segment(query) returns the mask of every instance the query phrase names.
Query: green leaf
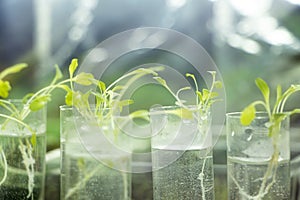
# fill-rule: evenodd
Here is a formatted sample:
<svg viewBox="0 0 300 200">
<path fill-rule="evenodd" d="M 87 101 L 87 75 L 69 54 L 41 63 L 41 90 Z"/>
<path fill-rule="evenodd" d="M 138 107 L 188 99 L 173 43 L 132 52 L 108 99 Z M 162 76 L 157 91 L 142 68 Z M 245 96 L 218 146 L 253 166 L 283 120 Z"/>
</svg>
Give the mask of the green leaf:
<svg viewBox="0 0 300 200">
<path fill-rule="evenodd" d="M 252 104 L 251 104 L 245 108 L 242 112 L 241 114 L 240 121 L 242 125 L 247 126 L 251 124 L 251 123 L 254 119 L 256 115 L 256 110 L 254 105 Z"/>
<path fill-rule="evenodd" d="M 11 74 L 20 72 L 22 70 L 28 66 L 28 65 L 24 63 L 19 63 L 21 64 L 17 64 L 7 68 L 3 70 L 0 74 L 0 79 L 2 79 L 8 75 Z"/>
<path fill-rule="evenodd" d="M 300 109 L 295 109 L 290 112 L 289 111 L 289 115 L 298 114 L 300 114 Z"/>
<path fill-rule="evenodd" d="M 0 80 L 0 97 L 5 98 L 7 98 L 9 94 L 9 92 L 11 89 L 10 83 L 8 81 L 4 81 Z"/>
<path fill-rule="evenodd" d="M 81 72 L 83 73 L 81 73 L 76 76 L 74 81 L 79 84 L 86 86 L 88 86 L 92 84 L 93 82 L 94 77 L 93 74 L 89 73 Z"/>
<path fill-rule="evenodd" d="M 39 110 L 44 107 L 47 103 L 47 102 L 51 100 L 50 95 L 45 95 L 43 96 L 39 96 L 34 99 L 30 104 L 29 107 L 31 111 L 35 111 Z"/>
<path fill-rule="evenodd" d="M 71 91 L 67 92 L 67 94 L 65 96 L 65 101 L 66 105 L 71 106 L 73 105 L 73 91 Z"/>
<path fill-rule="evenodd" d="M 262 94 L 264 97 L 266 103 L 268 104 L 269 100 L 270 92 L 269 86 L 267 84 L 263 79 L 259 78 L 258 77 L 255 81 L 255 82 L 257 86 L 260 90 Z"/>
<path fill-rule="evenodd" d="M 100 81 L 98 82 L 98 86 L 102 93 L 103 92 L 106 90 L 106 84 L 104 82 Z"/>
<path fill-rule="evenodd" d="M 202 91 L 202 97 L 203 101 L 206 101 L 208 98 L 209 100 L 210 92 L 209 90 L 204 88 Z"/>
<path fill-rule="evenodd" d="M 282 94 L 282 90 L 281 85 L 278 85 L 276 91 L 277 89 L 277 98 L 275 99 L 279 100 Z"/>
<path fill-rule="evenodd" d="M 223 86 L 222 82 L 220 81 L 215 81 L 214 86 L 216 88 L 222 88 Z"/>
<path fill-rule="evenodd" d="M 219 94 L 216 92 L 211 92 L 210 95 L 210 99 L 217 97 Z"/>
<path fill-rule="evenodd" d="M 187 109 L 183 108 L 179 108 L 175 110 L 173 110 L 170 112 L 182 118 L 183 119 L 193 119 L 193 112 Z"/>
<path fill-rule="evenodd" d="M 132 119 L 136 118 L 140 118 L 146 120 L 146 121 L 150 121 L 149 114 L 150 113 L 146 110 L 138 110 L 134 112 L 129 115 Z"/>
<path fill-rule="evenodd" d="M 85 161 L 81 156 L 77 161 L 77 165 L 80 170 L 84 170 L 85 168 Z"/>
<path fill-rule="evenodd" d="M 74 73 L 76 70 L 78 66 L 78 59 L 72 59 L 71 64 L 69 66 L 69 72 L 70 78 L 72 78 L 74 74 Z"/>
<path fill-rule="evenodd" d="M 32 134 L 32 135 L 30 140 L 33 147 L 37 146 L 36 145 L 36 133 Z"/>
<path fill-rule="evenodd" d="M 71 89 L 68 85 L 62 84 L 64 85 L 58 85 L 57 87 L 62 89 L 66 91 L 66 92 L 70 92 L 71 90 Z"/>
</svg>

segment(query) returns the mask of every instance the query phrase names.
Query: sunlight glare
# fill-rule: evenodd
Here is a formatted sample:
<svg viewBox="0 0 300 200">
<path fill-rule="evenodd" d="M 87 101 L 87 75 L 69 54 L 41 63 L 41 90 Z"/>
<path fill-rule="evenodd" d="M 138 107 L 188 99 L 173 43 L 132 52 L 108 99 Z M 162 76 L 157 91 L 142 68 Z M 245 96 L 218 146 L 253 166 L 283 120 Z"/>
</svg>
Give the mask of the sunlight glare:
<svg viewBox="0 0 300 200">
<path fill-rule="evenodd" d="M 169 7 L 174 8 L 176 9 L 181 7 L 185 5 L 186 4 L 186 0 L 167 0 L 166 2 Z"/>
<path fill-rule="evenodd" d="M 249 0 L 229 0 L 234 9 L 238 11 L 241 14 L 247 16 L 252 16 L 252 17 L 264 15 L 270 8 L 272 4 L 272 0 L 262 0 L 258 2 L 257 1 Z"/>
</svg>

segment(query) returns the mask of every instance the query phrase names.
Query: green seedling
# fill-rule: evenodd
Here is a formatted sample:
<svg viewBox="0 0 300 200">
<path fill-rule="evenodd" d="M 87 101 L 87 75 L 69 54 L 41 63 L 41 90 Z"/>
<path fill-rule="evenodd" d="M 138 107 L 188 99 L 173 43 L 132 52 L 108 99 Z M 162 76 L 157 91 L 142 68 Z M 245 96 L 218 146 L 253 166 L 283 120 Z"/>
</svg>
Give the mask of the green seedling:
<svg viewBox="0 0 300 200">
<path fill-rule="evenodd" d="M 300 85 L 292 85 L 283 93 L 280 85 L 277 86 L 277 93 L 275 102 L 273 106 L 271 105 L 270 94 L 270 89 L 267 83 L 261 78 L 256 78 L 255 82 L 263 97 L 263 100 L 258 100 L 251 103 L 246 107 L 243 110 L 241 114 L 240 121 L 242 125 L 247 126 L 256 118 L 257 107 L 261 107 L 263 111 L 267 113 L 269 120 L 265 125 L 268 129 L 268 135 L 272 140 L 273 148 L 274 150 L 269 162 L 268 167 L 262 181 L 259 192 L 256 196 L 251 196 L 243 191 L 240 186 L 236 186 L 242 191 L 239 192 L 248 199 L 262 199 L 268 192 L 272 186 L 276 182 L 276 178 L 275 176 L 278 164 L 280 154 L 278 145 L 279 135 L 281 127 L 281 122 L 288 117 L 296 113 L 300 113 L 300 109 L 295 109 L 291 111 L 284 111 L 285 104 L 292 94 L 300 91 Z M 271 177 L 272 181 L 268 181 Z"/>
<path fill-rule="evenodd" d="M 23 98 L 23 107 L 19 110 L 10 100 L 0 99 L 0 104 L 9 114 L 0 114 L 1 117 L 7 120 L 1 126 L 2 130 L 10 120 L 15 122 L 29 130 L 32 134 L 30 141 L 26 140 L 24 144 L 20 139 L 19 149 L 21 153 L 28 177 L 28 198 L 33 198 L 34 176 L 34 159 L 32 156 L 32 151 L 36 144 L 36 133 L 34 129 L 24 122 L 25 118 L 32 112 L 35 112 L 45 107 L 48 102 L 51 101 L 52 93 L 55 89 L 60 89 L 66 91 L 65 99 L 65 103 L 76 108 L 87 118 L 91 117 L 96 118 L 98 122 L 105 123 L 108 121 L 113 122 L 112 118 L 114 110 L 122 110 L 123 107 L 133 103 L 130 99 L 126 100 L 121 100 L 122 96 L 125 92 L 126 89 L 138 79 L 149 74 L 157 77 L 157 71 L 163 70 L 163 67 L 143 68 L 135 70 L 124 75 L 108 86 L 103 82 L 94 78 L 92 74 L 83 72 L 75 75 L 78 65 L 78 59 L 73 59 L 69 66 L 69 78 L 64 79 L 61 71 L 59 67 L 55 66 L 56 71 L 54 77 L 49 85 L 44 87 L 35 93 L 26 94 Z M 0 97 L 7 98 L 11 89 L 11 86 L 9 82 L 3 80 L 7 75 L 19 72 L 27 66 L 26 64 L 19 64 L 6 69 L 0 73 Z M 0 181 L 0 186 L 4 183 L 7 177 L 8 167 L 5 154 L 2 148 L 0 146 L 2 160 L 1 161 L 5 170 L 4 175 Z M 79 91 L 75 91 L 74 86 L 75 83 L 84 86 L 93 86 L 98 89 L 94 91 L 91 90 L 84 94 Z M 130 116 L 131 118 L 140 117 L 145 117 L 148 113 L 142 110 L 134 112 Z M 91 108 L 89 101 L 89 97 L 94 97 L 96 100 L 95 108 Z M 119 85 L 124 80 L 128 81 L 123 85 Z"/>
<path fill-rule="evenodd" d="M 174 113 L 174 114 L 178 113 L 178 116 L 180 112 L 181 117 L 188 116 L 190 116 L 189 111 L 190 113 L 191 109 L 200 111 L 199 112 L 200 116 L 206 116 L 210 113 L 211 105 L 216 102 L 221 100 L 217 98 L 219 93 L 215 92 L 215 89 L 222 88 L 222 82 L 218 80 L 216 80 L 216 72 L 214 71 L 208 71 L 208 73 L 210 73 L 212 77 L 212 82 L 209 88 L 203 88 L 201 92 L 199 89 L 197 81 L 194 75 L 189 73 L 185 74 L 187 78 L 191 78 L 194 84 L 195 88 L 196 104 L 191 106 L 192 105 L 186 105 L 184 100 L 180 98 L 180 93 L 187 90 L 191 90 L 192 88 L 188 86 L 189 87 L 184 87 L 179 89 L 176 93 L 172 91 L 168 84 L 167 83 L 163 78 L 159 77 L 154 77 L 154 79 L 169 91 L 171 95 L 175 98 L 175 103 L 178 107 L 179 105 L 179 110 Z"/>
<path fill-rule="evenodd" d="M 66 104 L 72 106 L 85 118 L 92 122 L 96 121 L 100 127 L 110 126 L 109 132 L 112 132 L 116 142 L 122 125 L 116 126 L 115 123 L 114 117 L 120 113 L 125 106 L 128 106 L 134 102 L 130 99 L 122 99 L 127 89 L 139 79 L 147 75 L 153 76 L 157 76 L 159 71 L 163 70 L 163 67 L 153 67 L 151 68 L 140 68 L 123 75 L 109 85 L 106 85 L 103 81 L 95 79 L 88 74 L 85 74 L 78 78 L 74 82 L 87 85 L 91 85 L 95 88 L 92 90 L 88 90 L 85 94 L 80 91 L 76 91 L 72 81 L 70 87 L 64 86 L 62 88 L 67 91 L 66 100 Z M 65 196 L 66 199 L 75 197 L 77 191 L 83 188 L 92 177 L 102 169 L 102 165 L 97 165 L 93 170 L 82 170 L 83 175 L 83 179 L 78 182 L 74 187 L 68 190 Z M 139 110 L 129 114 L 131 115 L 125 119 L 130 120 L 136 118 L 142 118 L 148 121 L 148 111 L 144 110 Z M 124 198 L 129 196 L 127 189 L 127 174 L 122 171 Z M 71 67 L 69 73 L 71 78 L 73 76 L 73 72 L 77 68 Z M 90 98 L 95 100 L 95 104 L 91 105 L 89 102 Z M 81 162 L 80 168 L 85 168 L 85 162 Z M 110 165 L 113 165 L 112 160 Z M 127 120 L 124 125 L 128 122 Z"/>
<path fill-rule="evenodd" d="M 163 78 L 159 77 L 155 77 L 156 81 L 169 91 L 171 95 L 175 98 L 175 104 L 179 108 L 175 110 L 167 110 L 163 113 L 168 113 L 176 115 L 184 119 L 194 119 L 197 121 L 198 129 L 203 136 L 202 138 L 206 138 L 207 136 L 210 123 L 210 116 L 211 106 L 216 102 L 222 100 L 218 98 L 218 93 L 214 90 L 222 88 L 222 82 L 216 79 L 216 71 L 207 71 L 212 75 L 212 80 L 211 85 L 207 88 L 199 89 L 197 81 L 194 75 L 189 73 L 186 74 L 186 77 L 192 79 L 195 88 L 194 89 L 196 99 L 195 100 L 195 105 L 186 105 L 184 100 L 180 98 L 181 92 L 188 90 L 192 90 L 192 87 L 184 87 L 180 89 L 176 92 L 173 92 L 167 83 Z M 204 173 L 207 157 L 203 162 L 202 168 L 197 179 L 200 179 L 202 198 L 204 200 L 206 199 L 206 191 L 209 191 L 210 186 L 204 185 L 205 179 Z M 210 148 L 207 151 L 208 154 L 211 150 Z"/>
<path fill-rule="evenodd" d="M 28 193 L 27 198 L 33 199 L 34 178 L 35 170 L 35 160 L 32 155 L 32 153 L 36 144 L 36 133 L 34 129 L 29 125 L 24 122 L 26 118 L 31 112 L 35 112 L 43 108 L 51 99 L 51 94 L 54 89 L 59 88 L 63 89 L 69 92 L 71 90 L 66 83 L 76 82 L 83 85 L 89 85 L 88 80 L 93 76 L 82 73 L 76 76 L 70 75 L 70 78 L 62 81 L 58 82 L 62 78 L 62 74 L 58 66 L 56 66 L 56 72 L 55 76 L 49 86 L 47 86 L 35 93 L 26 94 L 22 101 L 24 105 L 22 108 L 17 108 L 13 102 L 5 99 L 4 98 L 7 98 L 11 89 L 11 84 L 7 81 L 3 80 L 6 76 L 12 74 L 17 73 L 24 69 L 28 65 L 24 64 L 19 64 L 13 66 L 6 69 L 0 73 L 0 96 L 4 99 L 0 99 L 0 105 L 5 111 L 6 109 L 6 114 L 2 113 L 1 112 L 0 117 L 5 119 L 1 126 L 1 128 L 3 131 L 6 127 L 9 121 L 15 121 L 19 126 L 23 126 L 24 128 L 29 130 L 32 134 L 30 141 L 27 139 L 23 142 L 20 138 L 19 145 L 19 149 L 21 153 L 28 178 Z M 10 168 L 7 164 L 6 157 L 4 152 L 2 148 L 1 149 L 2 160 L 4 171 L 4 175 L 0 183 L 1 186 L 4 183 L 7 177 L 7 172 L 10 170 L 16 170 L 14 169 L 8 169 Z M 75 58 L 70 65 L 70 69 L 75 70 L 77 66 L 77 61 Z M 84 79 L 88 79 L 85 82 Z"/>
</svg>

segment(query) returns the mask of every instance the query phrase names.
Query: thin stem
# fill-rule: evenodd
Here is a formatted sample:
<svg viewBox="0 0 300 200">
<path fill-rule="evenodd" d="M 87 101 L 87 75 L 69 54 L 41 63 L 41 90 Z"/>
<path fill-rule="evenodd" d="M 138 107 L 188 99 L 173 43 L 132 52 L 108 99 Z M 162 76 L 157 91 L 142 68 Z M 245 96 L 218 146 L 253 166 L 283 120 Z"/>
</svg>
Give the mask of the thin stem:
<svg viewBox="0 0 300 200">
<path fill-rule="evenodd" d="M 278 167 L 279 153 L 278 146 L 277 141 L 278 143 L 278 137 L 275 137 L 275 140 L 273 137 L 273 144 L 274 152 L 272 155 L 271 160 L 270 160 L 266 171 L 263 177 L 262 182 L 260 186 L 260 188 L 258 192 L 255 196 L 252 196 L 248 194 L 243 190 L 239 184 L 231 174 L 231 178 L 238 188 L 240 193 L 248 199 L 259 200 L 269 193 L 269 191 L 276 181 L 276 175 Z M 269 177 L 272 177 L 272 181 L 268 184 L 267 184 Z M 278 134 L 277 135 L 280 133 L 278 132 L 277 131 Z"/>
<path fill-rule="evenodd" d="M 138 75 L 134 76 L 129 80 L 128 81 L 125 86 L 126 89 L 137 80 L 147 74 L 142 73 L 140 74 L 136 74 Z M 118 95 L 119 97 L 117 100 L 118 103 L 119 101 L 122 97 L 126 91 L 127 90 L 122 90 L 120 94 Z M 113 106 L 114 109 L 117 105 L 118 104 L 114 104 L 114 108 Z"/>
<path fill-rule="evenodd" d="M 191 77 L 193 80 L 195 87 L 196 91 L 199 91 L 198 84 L 196 79 L 194 75 L 190 74 L 188 74 L 185 76 Z M 199 103 L 199 99 L 196 94 L 196 105 L 200 104 Z"/>
<path fill-rule="evenodd" d="M 53 90 L 57 88 L 61 85 L 65 84 L 72 81 L 71 79 L 67 79 L 67 80 L 62 81 L 54 85 L 50 85 L 46 87 L 43 88 L 37 92 L 32 96 L 30 98 L 27 102 L 28 103 L 32 102 L 35 98 L 41 94 L 45 94 L 49 93 L 48 94 L 52 92 Z"/>
<path fill-rule="evenodd" d="M 252 103 L 254 106 L 258 105 L 262 105 L 265 109 L 268 115 L 268 117 L 271 121 L 272 117 L 272 114 L 270 110 L 270 106 L 269 108 L 268 106 L 265 102 L 261 101 L 256 101 Z"/>
<path fill-rule="evenodd" d="M 7 177 L 8 166 L 7 165 L 7 160 L 4 152 L 2 148 L 1 149 L 1 153 L 2 159 L 4 163 L 4 175 L 1 181 L 0 182 L 0 186 L 4 183 Z"/>
<path fill-rule="evenodd" d="M 9 119 L 16 122 L 20 124 L 26 128 L 32 133 L 35 134 L 35 132 L 29 125 L 18 119 L 10 116 L 9 115 L 1 114 L 0 113 L 0 117 L 4 117 L 3 118 Z"/>
<path fill-rule="evenodd" d="M 126 172 L 122 172 L 123 183 L 124 197 L 125 198 L 127 198 L 124 200 L 128 200 L 129 194 L 128 196 L 127 186 L 128 188 L 127 179 L 127 173 Z"/>
<path fill-rule="evenodd" d="M 300 91 L 300 88 L 296 88 L 296 90 L 294 91 L 292 91 L 286 95 L 282 101 L 281 105 L 280 112 L 283 112 L 285 104 L 289 97 L 295 92 Z"/>
<path fill-rule="evenodd" d="M 109 85 L 106 89 L 106 91 L 108 91 L 112 89 L 114 85 L 115 86 L 118 83 L 124 79 L 133 75 L 138 74 L 143 72 L 143 74 L 151 74 L 155 75 L 157 74 L 156 71 L 160 71 L 163 70 L 163 67 L 152 67 L 150 68 L 146 68 L 148 69 L 142 68 L 141 68 L 137 70 L 135 70 L 124 75 L 119 78 Z"/>
<path fill-rule="evenodd" d="M 131 72 L 122 76 L 116 80 L 107 87 L 105 91 L 106 91 L 106 92 L 111 90 L 113 87 L 115 85 L 124 79 L 133 75 L 137 73 L 134 71 L 132 72 Z"/>
<path fill-rule="evenodd" d="M 272 156 L 271 160 L 270 161 L 266 172 L 263 178 L 263 181 L 260 187 L 259 193 L 257 195 L 258 198 L 260 199 L 264 197 L 268 192 L 268 190 L 274 183 L 274 181 L 273 181 L 268 185 L 266 185 L 269 177 L 273 177 L 271 178 L 275 179 L 276 172 L 277 170 L 274 171 L 273 168 L 278 165 L 278 155 L 279 153 L 277 147 L 276 148 L 276 149 Z M 277 169 L 276 167 L 275 169 Z"/>
<path fill-rule="evenodd" d="M 74 187 L 69 190 L 68 191 L 68 192 L 65 197 L 65 199 L 68 199 L 75 194 L 75 192 L 82 188 L 82 186 L 84 186 L 87 182 L 97 171 L 101 170 L 101 167 L 98 167 L 101 165 L 97 166 L 94 170 L 89 173 L 85 175 L 83 179 L 81 179 L 81 181 L 77 183 Z"/>
<path fill-rule="evenodd" d="M 216 80 L 215 81 L 215 76 L 216 75 L 212 74 L 212 78 L 213 78 L 210 90 L 209 91 L 209 95 L 206 101 L 205 102 L 203 107 L 205 108 L 203 109 L 208 109 L 208 104 L 211 99 L 211 95 L 213 91 L 214 87 L 214 84 Z"/>
<path fill-rule="evenodd" d="M 202 200 L 205 200 L 206 198 L 206 193 L 204 183 L 204 176 L 205 176 L 204 172 L 206 163 L 207 157 L 205 156 L 204 162 L 203 162 L 201 171 L 199 175 L 200 183 L 201 186 Z"/>
<path fill-rule="evenodd" d="M 1 104 L 2 102 L 1 106 L 3 107 L 8 111 L 13 114 L 14 114 L 18 115 L 19 113 L 19 111 L 12 102 L 1 99 L 0 100 Z"/>
<path fill-rule="evenodd" d="M 71 79 L 67 79 L 67 80 L 62 81 L 54 85 L 46 86 L 48 87 L 43 88 L 37 92 L 32 96 L 31 96 L 29 100 L 27 100 L 26 105 L 25 105 L 23 110 L 20 113 L 21 118 L 22 120 L 26 118 L 31 111 L 30 110 L 28 105 L 37 97 L 40 95 L 45 95 L 50 94 L 53 90 L 66 83 L 71 82 Z"/>
</svg>

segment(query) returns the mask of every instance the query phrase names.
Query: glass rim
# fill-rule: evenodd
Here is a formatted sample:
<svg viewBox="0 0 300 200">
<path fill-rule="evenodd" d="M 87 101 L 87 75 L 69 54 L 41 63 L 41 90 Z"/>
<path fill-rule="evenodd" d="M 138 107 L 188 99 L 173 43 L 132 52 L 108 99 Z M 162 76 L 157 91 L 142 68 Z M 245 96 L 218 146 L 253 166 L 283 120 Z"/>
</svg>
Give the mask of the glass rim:
<svg viewBox="0 0 300 200">
<path fill-rule="evenodd" d="M 60 111 L 68 110 L 72 110 L 76 107 L 73 106 L 65 105 L 60 105 L 59 107 Z"/>
<path fill-rule="evenodd" d="M 68 110 L 74 110 L 74 109 L 78 110 L 79 109 L 74 106 L 70 105 L 63 104 L 65 105 L 60 105 L 59 108 L 61 111 Z M 89 106 L 91 107 L 89 108 L 94 109 L 93 107 L 96 105 L 93 104 Z M 108 110 L 110 108 L 105 108 L 105 110 Z"/>
<path fill-rule="evenodd" d="M 12 99 L 8 98 L 9 99 L 3 99 L 3 100 L 11 103 L 14 104 L 18 103 L 19 104 L 25 105 L 27 104 L 23 102 L 23 99 L 13 98 Z"/>
<path fill-rule="evenodd" d="M 226 117 L 229 118 L 239 118 L 241 117 L 241 113 L 243 112 L 238 111 L 236 112 L 234 112 L 226 113 Z M 255 118 L 257 119 L 262 118 L 269 118 L 268 113 L 264 111 L 259 111 L 254 113 L 256 114 Z"/>
<path fill-rule="evenodd" d="M 184 108 L 184 107 L 177 105 L 168 105 L 164 106 L 158 106 L 150 108 L 149 111 L 150 112 L 160 111 L 165 110 L 171 110 L 180 108 Z M 187 105 L 186 107 L 190 109 L 192 111 L 197 111 L 198 109 L 197 110 L 197 105 Z"/>
<path fill-rule="evenodd" d="M 258 111 L 254 113 L 256 114 L 255 119 L 258 119 L 269 118 L 268 113 L 264 111 Z M 226 117 L 229 118 L 240 118 L 242 112 L 238 111 L 236 112 L 232 112 L 226 113 Z M 281 113 L 285 113 L 287 112 L 283 112 Z"/>
<path fill-rule="evenodd" d="M 18 102 L 23 103 L 23 99 L 5 99 L 10 102 L 15 102 L 20 103 Z"/>
<path fill-rule="evenodd" d="M 6 99 L 1 99 L 5 102 L 11 103 L 14 106 L 18 109 L 23 109 L 21 108 L 28 109 L 29 109 L 30 105 L 30 103 L 27 103 L 27 101 L 24 102 L 24 99 L 18 98 L 8 98 Z M 30 111 L 31 113 L 38 112 L 41 110 L 47 110 L 48 108 L 48 103 L 47 103 L 42 106 L 42 107 L 37 110 L 31 110 L 30 108 Z M 2 110 L 2 107 L 1 108 Z"/>
<path fill-rule="evenodd" d="M 65 105 L 60 105 L 59 107 L 59 111 L 62 112 L 73 112 L 77 114 L 78 113 L 80 113 L 80 109 L 76 108 L 75 106 L 69 105 L 63 104 Z M 111 115 L 115 118 L 125 118 L 129 116 L 130 115 L 123 115 L 125 116 L 119 115 L 119 113 L 117 112 L 113 114 L 115 114 L 116 115 Z M 93 112 L 95 109 L 95 104 L 91 104 L 90 107 L 90 108 Z M 112 109 L 113 108 L 105 108 L 104 111 L 108 111 Z M 96 114 L 95 116 L 94 114 L 93 116 L 97 118 Z"/>
</svg>

